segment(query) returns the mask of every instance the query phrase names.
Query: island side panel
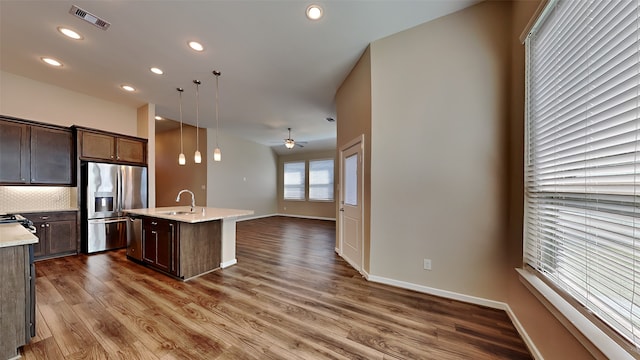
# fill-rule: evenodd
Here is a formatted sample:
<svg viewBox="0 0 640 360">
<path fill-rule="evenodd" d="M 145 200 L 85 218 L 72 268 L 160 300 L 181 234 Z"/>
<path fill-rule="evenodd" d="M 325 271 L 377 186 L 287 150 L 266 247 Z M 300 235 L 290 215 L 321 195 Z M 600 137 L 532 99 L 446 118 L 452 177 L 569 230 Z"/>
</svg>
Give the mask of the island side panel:
<svg viewBox="0 0 640 360">
<path fill-rule="evenodd" d="M 236 223 L 237 217 L 230 217 L 222 220 L 222 249 L 221 268 L 225 268 L 233 265 L 237 263 L 236 254 Z"/>
<path fill-rule="evenodd" d="M 186 279 L 203 274 L 216 269 L 220 267 L 221 255 L 221 220 L 198 223 L 179 223 L 180 259 L 180 268 L 179 277 Z"/>
<path fill-rule="evenodd" d="M 5 359 L 10 359 L 18 356 L 18 348 L 27 343 L 26 337 L 27 301 L 27 280 L 25 274 L 25 269 L 28 265 L 28 245 L 23 245 L 0 248 L 0 358 Z"/>
</svg>

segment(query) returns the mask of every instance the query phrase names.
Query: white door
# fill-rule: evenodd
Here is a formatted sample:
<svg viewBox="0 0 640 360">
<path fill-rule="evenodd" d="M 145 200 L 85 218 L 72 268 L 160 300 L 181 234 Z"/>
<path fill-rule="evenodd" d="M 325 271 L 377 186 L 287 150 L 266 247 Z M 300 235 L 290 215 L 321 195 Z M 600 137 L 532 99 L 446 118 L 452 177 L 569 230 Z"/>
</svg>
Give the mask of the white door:
<svg viewBox="0 0 640 360">
<path fill-rule="evenodd" d="M 363 149 L 362 151 L 363 138 L 361 137 L 349 143 L 341 149 L 340 162 L 340 206 L 339 210 L 340 228 L 340 255 L 357 270 L 362 272 L 363 258 L 363 206 L 362 202 L 363 198 L 363 179 L 362 175 Z"/>
</svg>

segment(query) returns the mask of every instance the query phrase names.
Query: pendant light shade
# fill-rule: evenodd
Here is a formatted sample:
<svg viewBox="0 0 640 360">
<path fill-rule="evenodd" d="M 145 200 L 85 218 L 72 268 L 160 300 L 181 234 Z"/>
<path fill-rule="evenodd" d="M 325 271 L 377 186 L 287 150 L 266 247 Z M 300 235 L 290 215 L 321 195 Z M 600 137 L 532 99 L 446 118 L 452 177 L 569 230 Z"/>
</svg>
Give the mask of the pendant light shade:
<svg viewBox="0 0 640 360">
<path fill-rule="evenodd" d="M 202 160 L 200 151 L 199 150 L 199 86 L 202 82 L 198 80 L 193 80 L 193 83 L 196 84 L 196 150 L 194 156 L 194 162 L 197 163 L 201 163 Z"/>
<path fill-rule="evenodd" d="M 216 147 L 214 151 L 214 161 L 218 162 L 221 161 L 221 152 L 218 141 L 219 118 L 219 77 L 221 74 L 221 72 L 214 70 L 212 74 L 216 77 L 216 81 L 215 104 L 216 127 Z"/>
<path fill-rule="evenodd" d="M 184 165 L 186 164 L 186 160 L 185 156 L 183 152 L 183 133 L 182 112 L 182 92 L 185 90 L 182 88 L 178 88 L 176 89 L 179 93 L 179 105 L 180 127 L 180 152 L 178 161 L 179 165 Z"/>
</svg>

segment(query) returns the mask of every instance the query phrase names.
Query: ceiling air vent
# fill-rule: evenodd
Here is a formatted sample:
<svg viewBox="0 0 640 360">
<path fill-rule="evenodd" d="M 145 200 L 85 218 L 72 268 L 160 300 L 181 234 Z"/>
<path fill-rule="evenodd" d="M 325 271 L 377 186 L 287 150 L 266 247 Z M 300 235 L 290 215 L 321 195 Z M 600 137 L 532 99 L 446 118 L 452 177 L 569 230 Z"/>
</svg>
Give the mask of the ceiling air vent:
<svg viewBox="0 0 640 360">
<path fill-rule="evenodd" d="M 73 15 L 86 21 L 103 30 L 107 30 L 111 24 L 108 22 L 80 8 L 73 4 L 69 12 Z"/>
</svg>

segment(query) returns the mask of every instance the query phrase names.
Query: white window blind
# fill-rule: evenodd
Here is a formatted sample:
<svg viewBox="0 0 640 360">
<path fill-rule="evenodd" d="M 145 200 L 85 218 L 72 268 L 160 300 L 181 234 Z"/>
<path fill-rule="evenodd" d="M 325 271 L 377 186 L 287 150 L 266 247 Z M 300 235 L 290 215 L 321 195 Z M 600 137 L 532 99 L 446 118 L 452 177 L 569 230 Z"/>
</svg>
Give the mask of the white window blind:
<svg viewBox="0 0 640 360">
<path fill-rule="evenodd" d="M 284 164 L 284 199 L 293 200 L 305 200 L 305 161 L 300 162 L 289 162 Z"/>
<path fill-rule="evenodd" d="M 329 159 L 327 160 L 315 160 L 309 161 L 309 200 L 330 201 L 334 199 L 334 159 Z"/>
<path fill-rule="evenodd" d="M 527 56 L 527 116 L 525 196 L 525 262 L 571 296 L 634 344 L 640 346 L 640 130 L 639 0 L 591 1 L 559 0 L 551 3 L 526 40 Z"/>
</svg>

